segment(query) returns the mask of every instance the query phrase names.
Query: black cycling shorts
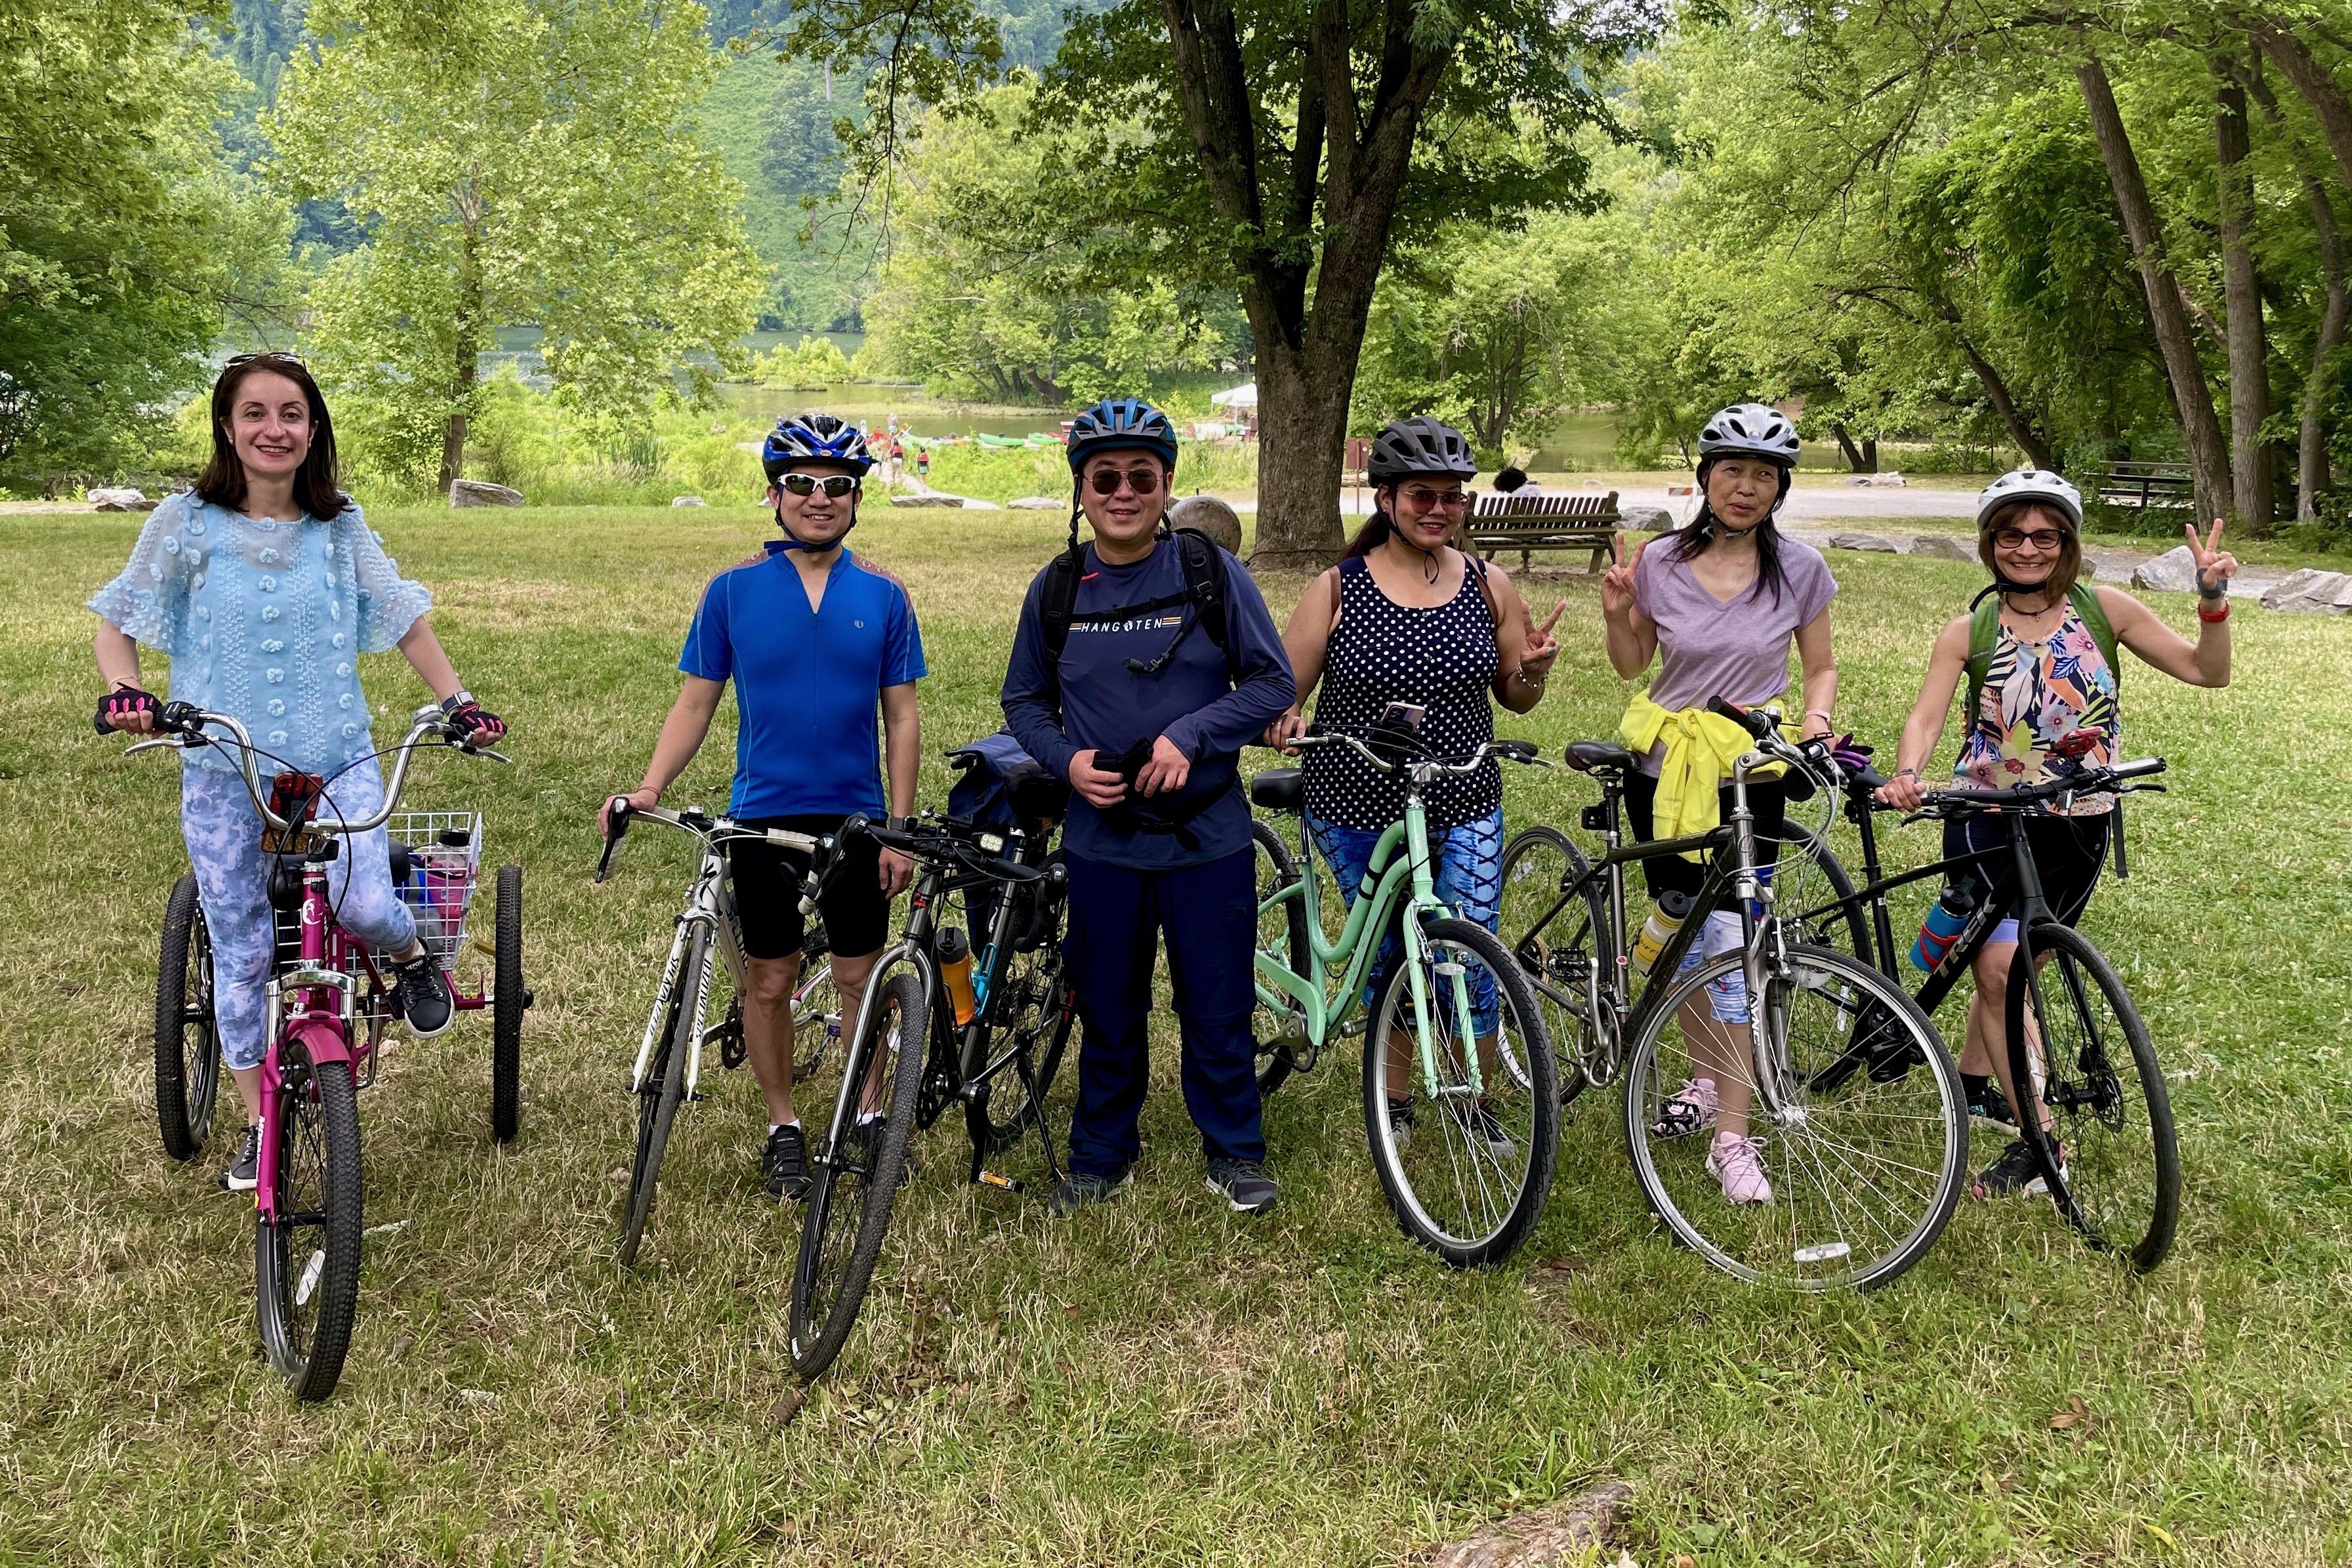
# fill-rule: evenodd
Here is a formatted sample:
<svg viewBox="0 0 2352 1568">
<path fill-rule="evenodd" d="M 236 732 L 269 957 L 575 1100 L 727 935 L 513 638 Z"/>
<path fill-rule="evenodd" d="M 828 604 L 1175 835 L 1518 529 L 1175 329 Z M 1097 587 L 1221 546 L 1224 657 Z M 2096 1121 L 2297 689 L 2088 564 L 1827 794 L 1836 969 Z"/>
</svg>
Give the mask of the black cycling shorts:
<svg viewBox="0 0 2352 1568">
<path fill-rule="evenodd" d="M 805 943 L 805 921 L 800 909 L 803 879 L 810 868 L 812 856 L 756 840 L 735 840 L 728 848 L 744 952 L 751 958 L 777 959 L 798 953 Z M 878 847 L 871 837 L 862 837 L 837 855 L 841 860 L 818 902 L 832 952 L 856 957 L 878 952 L 887 940 L 890 901 L 879 886 Z M 836 833 L 846 816 L 818 814 L 740 819 L 745 827 L 783 829 L 816 837 Z"/>
<path fill-rule="evenodd" d="M 1786 795 L 1778 779 L 1754 779 L 1748 785 L 1748 805 L 1755 820 L 1759 864 L 1768 867 L 1777 864 L 1786 816 Z M 1695 898 L 1703 887 L 1706 863 L 1672 855 L 1645 858 L 1638 862 L 1653 901 L 1670 891 Z M 1626 776 L 1624 796 L 1627 825 L 1637 841 L 1650 841 L 1658 836 L 1654 831 L 1654 804 L 1659 780 L 1637 771 Z M 1732 790 L 1727 784 L 1717 791 L 1722 821 L 1728 822 L 1734 808 Z"/>
<path fill-rule="evenodd" d="M 2055 918 L 2068 927 L 2075 926 L 2090 901 L 2105 865 L 2112 813 L 2071 816 L 1983 813 L 1946 819 L 1944 829 L 1945 858 L 2011 845 L 2014 824 L 2023 821 L 2045 900 Z M 2012 858 L 2005 854 L 1977 861 L 1966 872 L 1979 901 L 1991 895 L 2011 869 Z M 2013 923 L 1991 940 L 2008 942 L 2017 940 Z"/>
</svg>

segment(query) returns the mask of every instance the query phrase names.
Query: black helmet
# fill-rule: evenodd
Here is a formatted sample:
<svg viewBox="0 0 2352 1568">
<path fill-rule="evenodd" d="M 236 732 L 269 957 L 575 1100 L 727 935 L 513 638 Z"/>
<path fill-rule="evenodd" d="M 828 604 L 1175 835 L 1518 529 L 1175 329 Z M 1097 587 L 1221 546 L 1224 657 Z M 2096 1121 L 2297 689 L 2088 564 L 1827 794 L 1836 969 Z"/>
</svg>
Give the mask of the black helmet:
<svg viewBox="0 0 2352 1568">
<path fill-rule="evenodd" d="M 1467 441 L 1456 428 L 1426 416 L 1401 419 L 1383 427 L 1373 439 L 1367 465 L 1368 481 L 1376 486 L 1389 484 L 1409 477 L 1446 475 L 1468 480 L 1478 469 Z"/>
<path fill-rule="evenodd" d="M 1082 411 L 1073 421 L 1066 441 L 1068 461 L 1074 474 L 1097 452 L 1127 449 L 1149 451 L 1172 468 L 1179 458 L 1174 430 L 1166 416 L 1145 402 L 1129 396 L 1104 399 Z"/>
</svg>

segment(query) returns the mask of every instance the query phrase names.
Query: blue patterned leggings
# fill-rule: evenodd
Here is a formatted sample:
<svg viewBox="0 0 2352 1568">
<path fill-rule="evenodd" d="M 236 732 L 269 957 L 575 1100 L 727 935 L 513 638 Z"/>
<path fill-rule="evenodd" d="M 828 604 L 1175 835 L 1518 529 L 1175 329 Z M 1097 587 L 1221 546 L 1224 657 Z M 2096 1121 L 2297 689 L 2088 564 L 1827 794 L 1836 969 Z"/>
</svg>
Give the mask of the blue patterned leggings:
<svg viewBox="0 0 2352 1568">
<path fill-rule="evenodd" d="M 262 826 L 242 779 L 223 770 L 183 765 L 183 826 L 214 952 L 216 1026 L 225 1058 L 233 1069 L 257 1068 L 266 1055 L 266 992 L 274 953 L 274 918 L 267 895 L 268 866 L 259 844 Z M 338 923 L 376 950 L 392 953 L 405 950 L 416 938 L 414 919 L 391 885 L 387 833 L 382 828 L 343 843 L 329 868 L 330 894 Z M 355 763 L 331 783 L 321 814 L 362 818 L 379 808 L 383 786 L 377 762 L 371 759 Z"/>
<path fill-rule="evenodd" d="M 1430 832 L 1435 895 L 1462 916 L 1492 932 L 1497 931 L 1501 891 L 1501 865 L 1505 840 L 1503 814 L 1498 806 L 1491 815 L 1464 825 Z M 1318 848 L 1330 864 L 1347 903 L 1351 907 L 1381 835 L 1320 821 L 1310 816 L 1307 819 Z M 1473 1024 L 1481 1037 L 1494 1033 L 1500 1016 L 1493 976 L 1481 967 L 1473 983 Z M 1402 955 L 1402 940 L 1392 931 L 1384 938 L 1362 998 L 1370 1009 Z"/>
</svg>

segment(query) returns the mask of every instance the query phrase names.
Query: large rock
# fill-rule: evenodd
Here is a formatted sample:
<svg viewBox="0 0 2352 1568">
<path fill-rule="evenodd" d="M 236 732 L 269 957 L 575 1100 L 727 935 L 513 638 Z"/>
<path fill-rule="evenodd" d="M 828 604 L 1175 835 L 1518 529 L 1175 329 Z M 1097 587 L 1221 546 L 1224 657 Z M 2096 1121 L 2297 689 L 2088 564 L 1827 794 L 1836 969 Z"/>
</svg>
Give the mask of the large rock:
<svg viewBox="0 0 2352 1568">
<path fill-rule="evenodd" d="M 2352 575 L 2308 569 L 2295 571 L 2263 593 L 2260 601 L 2263 607 L 2281 613 L 2294 614 L 2336 615 L 2352 612 Z"/>
<path fill-rule="evenodd" d="M 525 500 L 519 490 L 494 483 L 459 479 L 452 482 L 448 497 L 452 508 L 487 507 L 522 507 Z"/>
<path fill-rule="evenodd" d="M 1665 508 L 1635 504 L 1630 505 L 1621 504 L 1620 514 L 1623 525 L 1629 530 L 1660 532 L 1675 530 L 1676 524 L 1671 512 Z"/>
<path fill-rule="evenodd" d="M 1067 500 L 1030 495 L 1011 500 L 1007 504 L 1011 509 L 1066 511 L 1071 504 Z"/>
<path fill-rule="evenodd" d="M 1889 471 L 1882 473 L 1870 473 L 1849 475 L 1843 482 L 1849 487 L 1881 488 L 1907 488 L 1907 480 L 1900 472 Z"/>
<path fill-rule="evenodd" d="M 1979 557 L 1966 541 L 1950 534 L 1935 533 L 1912 536 L 1909 553 L 1918 556 L 1965 563 L 1976 563 Z"/>
<path fill-rule="evenodd" d="M 1562 1563 L 1592 1561 L 1610 1545 L 1622 1510 L 1631 1496 L 1630 1486 L 1607 1480 L 1576 1496 L 1500 1520 L 1463 1541 L 1442 1547 L 1432 1559 L 1432 1568 L 1548 1568 Z"/>
<path fill-rule="evenodd" d="M 2194 555 L 2187 545 L 2182 544 L 2140 563 L 2133 572 L 2129 580 L 2133 588 L 2158 592 L 2192 592 L 2196 590 Z"/>
<path fill-rule="evenodd" d="M 919 494 L 890 496 L 889 504 L 895 508 L 961 509 L 967 505 L 965 499 L 942 492 L 932 491 Z"/>
<path fill-rule="evenodd" d="M 1239 554 L 1242 545 L 1242 530 L 1239 517 L 1229 504 L 1212 495 L 1196 495 L 1180 500 L 1170 510 L 1169 516 L 1171 528 L 1188 528 L 1202 533 L 1230 553 Z"/>
<path fill-rule="evenodd" d="M 675 497 L 670 504 L 674 508 L 696 508 L 706 507 L 708 503 L 704 497 L 698 495 L 683 495 Z"/>
<path fill-rule="evenodd" d="M 153 509 L 157 502 L 145 497 L 139 489 L 128 487 L 110 488 L 101 487 L 89 489 L 86 495 L 99 511 L 111 512 L 146 511 Z"/>
<path fill-rule="evenodd" d="M 1832 549 L 1876 552 L 1900 553 L 1899 547 L 1895 542 L 1878 535 L 1854 532 L 1838 532 L 1829 535 L 1825 542 Z"/>
</svg>

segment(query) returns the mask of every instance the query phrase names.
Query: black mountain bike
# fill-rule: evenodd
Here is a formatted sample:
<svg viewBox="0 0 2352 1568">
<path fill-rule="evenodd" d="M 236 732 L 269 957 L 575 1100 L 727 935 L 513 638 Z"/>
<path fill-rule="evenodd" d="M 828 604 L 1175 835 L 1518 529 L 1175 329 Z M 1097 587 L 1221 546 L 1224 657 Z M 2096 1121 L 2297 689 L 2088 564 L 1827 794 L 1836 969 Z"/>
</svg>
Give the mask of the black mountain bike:
<svg viewBox="0 0 2352 1568">
<path fill-rule="evenodd" d="M 2020 1133 L 2035 1152 L 2046 1187 L 2069 1222 L 2095 1247 L 2114 1252 L 2143 1273 L 2161 1263 L 2175 1238 L 2181 1194 L 2179 1157 L 2165 1080 L 2144 1023 L 2115 968 L 2086 936 L 2059 922 L 2047 904 L 2027 834 L 2015 832 L 2008 843 L 1890 877 L 1883 874 L 1874 819 L 1883 777 L 1864 768 L 1844 779 L 1845 811 L 1861 833 L 1864 887 L 1798 912 L 1798 920 L 1843 926 L 1862 921 L 1874 964 L 1890 978 L 1899 979 L 1898 952 L 1886 901 L 1891 890 L 1916 881 L 1966 876 L 1979 862 L 1998 868 L 1993 894 L 1977 903 L 1963 929 L 1913 994 L 1919 1007 L 1931 1015 L 1966 974 L 2002 919 L 2018 919 L 2020 962 L 2013 961 L 2003 1023 L 2014 1086 L 2034 1086 L 2047 1117 L 2024 1105 L 2015 1110 Z M 2162 790 L 2162 785 L 2135 783 L 2166 771 L 2160 757 L 2098 768 L 2064 756 L 2063 746 L 2050 782 L 2013 789 L 1931 788 L 1918 817 L 2046 812 L 2084 796 Z M 1856 1052 L 1837 1070 L 1884 1080 L 1899 1078 L 1913 1063 L 1896 1054 Z"/>
<path fill-rule="evenodd" d="M 1052 1182 L 1062 1175 L 1043 1108 L 1070 1035 L 1076 1002 L 1062 953 L 1066 876 L 1049 847 L 1066 787 L 1040 779 L 1015 784 L 1013 803 L 1024 826 L 1003 832 L 926 816 L 912 832 L 894 832 L 853 816 L 836 839 L 863 835 L 915 860 L 919 872 L 901 941 L 880 956 L 856 1012 L 835 1105 L 818 1150 L 790 1299 L 791 1354 L 797 1373 L 812 1381 L 830 1367 L 854 1327 L 887 1231 L 896 1194 L 908 1173 L 911 1134 L 961 1103 L 971 1148 L 968 1181 L 1018 1193 L 1024 1184 L 987 1166 L 1034 1131 Z"/>
</svg>

